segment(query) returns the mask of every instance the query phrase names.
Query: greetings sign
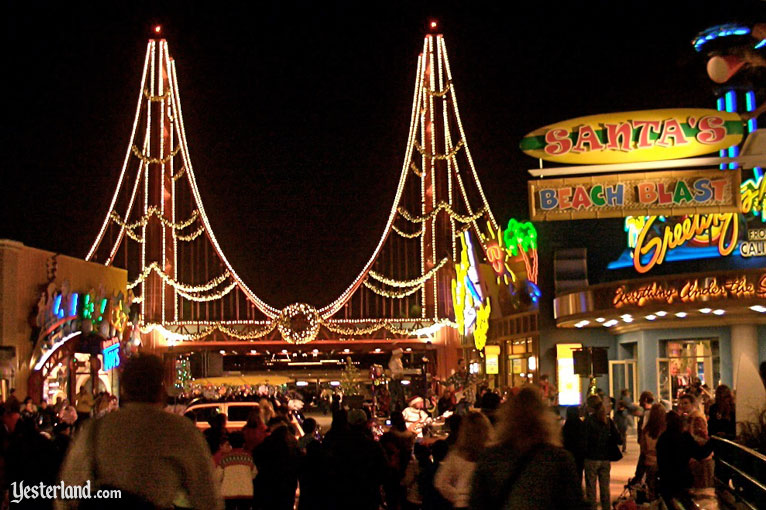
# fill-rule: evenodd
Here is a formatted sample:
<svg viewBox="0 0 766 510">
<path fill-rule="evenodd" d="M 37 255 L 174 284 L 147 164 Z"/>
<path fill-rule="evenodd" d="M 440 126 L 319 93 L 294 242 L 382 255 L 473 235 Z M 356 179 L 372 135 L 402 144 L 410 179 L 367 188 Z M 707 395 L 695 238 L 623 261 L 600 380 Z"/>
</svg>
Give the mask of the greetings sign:
<svg viewBox="0 0 766 510">
<path fill-rule="evenodd" d="M 546 126 L 526 135 L 520 143 L 521 150 L 532 157 L 560 163 L 585 164 L 623 163 L 684 158 L 717 152 L 741 142 L 744 132 L 744 125 L 739 114 L 709 109 L 665 109 L 606 114 L 581 117 Z"/>
<path fill-rule="evenodd" d="M 738 212 L 740 208 L 740 171 L 698 170 L 652 172 L 531 181 L 528 184 L 531 220 L 536 221 L 546 221 L 652 215 L 657 216 L 669 216 L 704 213 L 717 213 Z"/>
</svg>

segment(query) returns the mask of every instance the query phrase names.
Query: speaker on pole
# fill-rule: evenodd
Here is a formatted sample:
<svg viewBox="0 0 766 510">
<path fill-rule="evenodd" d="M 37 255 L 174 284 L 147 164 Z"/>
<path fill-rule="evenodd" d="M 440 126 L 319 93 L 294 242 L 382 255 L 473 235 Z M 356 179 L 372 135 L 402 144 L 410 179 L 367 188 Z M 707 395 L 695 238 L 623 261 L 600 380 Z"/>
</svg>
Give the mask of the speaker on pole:
<svg viewBox="0 0 766 510">
<path fill-rule="evenodd" d="M 586 377 L 590 376 L 590 362 L 589 349 L 585 348 L 580 350 L 572 350 L 573 356 L 574 373 L 579 376 Z"/>
</svg>

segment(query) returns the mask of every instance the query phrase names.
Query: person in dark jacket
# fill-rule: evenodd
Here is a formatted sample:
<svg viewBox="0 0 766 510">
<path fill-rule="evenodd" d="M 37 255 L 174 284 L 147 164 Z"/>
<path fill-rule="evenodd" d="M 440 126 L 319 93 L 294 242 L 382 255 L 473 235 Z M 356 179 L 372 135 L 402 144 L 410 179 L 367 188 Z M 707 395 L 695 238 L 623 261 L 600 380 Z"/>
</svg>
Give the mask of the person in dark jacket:
<svg viewBox="0 0 766 510">
<path fill-rule="evenodd" d="M 672 499 L 677 499 L 682 502 L 689 502 L 688 490 L 692 487 L 694 479 L 688 462 L 693 458 L 700 460 L 709 456 L 712 451 L 712 445 L 710 441 L 701 445 L 694 439 L 688 431 L 684 431 L 683 418 L 675 410 L 666 414 L 666 429 L 660 436 L 656 444 L 659 481 L 659 491 L 668 508 L 673 508 Z M 689 509 L 693 506 L 685 506 Z"/>
<path fill-rule="evenodd" d="M 607 416 L 605 407 L 599 397 L 591 395 L 588 399 L 588 405 L 591 411 L 585 422 L 586 432 L 586 448 L 584 465 L 585 473 L 587 499 L 592 503 L 596 504 L 596 483 L 598 479 L 600 499 L 602 509 L 607 510 L 611 507 L 610 478 L 611 467 L 610 456 L 610 442 L 615 441 L 619 446 L 620 442 L 620 435 L 613 421 Z"/>
<path fill-rule="evenodd" d="M 582 482 L 586 449 L 586 431 L 585 424 L 581 418 L 579 406 L 571 406 L 567 408 L 567 417 L 562 429 L 564 448 L 572 454 L 575 460 L 575 464 L 577 469 L 578 479 Z"/>
<path fill-rule="evenodd" d="M 709 436 L 716 435 L 733 440 L 736 436 L 736 429 L 735 406 L 732 391 L 727 385 L 720 385 L 716 388 L 715 395 L 715 402 L 711 406 L 709 410 L 708 429 Z"/>
<path fill-rule="evenodd" d="M 334 509 L 377 510 L 381 502 L 381 489 L 384 481 L 387 465 L 383 449 L 379 443 L 372 438 L 368 426 L 368 419 L 362 410 L 355 409 L 350 412 L 348 418 L 349 430 L 335 439 L 327 448 L 328 480 L 343 481 L 343 486 L 329 493 L 329 508 Z"/>
<path fill-rule="evenodd" d="M 254 481 L 254 508 L 262 510 L 292 510 L 294 507 L 299 467 L 299 455 L 294 434 L 286 424 L 277 424 L 268 437 L 258 446 L 254 450 L 253 455 L 258 474 Z"/>
<path fill-rule="evenodd" d="M 574 460 L 571 454 L 561 446 L 561 440 L 555 414 L 550 412 L 543 400 L 540 390 L 533 386 L 526 386 L 519 391 L 518 395 L 498 408 L 499 421 L 496 430 L 498 444 L 487 449 L 478 460 L 472 483 L 469 508 L 479 510 L 516 509 L 520 510 L 533 508 L 541 510 L 558 509 L 574 510 L 592 508 L 583 498 L 581 486 L 578 482 Z"/>
</svg>

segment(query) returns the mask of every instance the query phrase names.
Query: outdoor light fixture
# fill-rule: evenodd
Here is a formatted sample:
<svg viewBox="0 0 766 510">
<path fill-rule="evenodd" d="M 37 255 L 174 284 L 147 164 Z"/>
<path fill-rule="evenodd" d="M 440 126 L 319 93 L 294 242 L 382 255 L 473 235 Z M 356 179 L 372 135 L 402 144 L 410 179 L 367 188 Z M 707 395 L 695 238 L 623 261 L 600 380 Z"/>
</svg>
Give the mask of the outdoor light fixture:
<svg viewBox="0 0 766 510">
<path fill-rule="evenodd" d="M 302 387 L 308 386 L 308 382 L 306 381 L 297 381 L 295 386 Z"/>
<path fill-rule="evenodd" d="M 534 356 L 530 356 L 528 359 L 528 366 L 529 370 L 533 371 L 536 370 L 537 367 L 536 362 L 536 357 Z"/>
<path fill-rule="evenodd" d="M 605 327 L 611 327 L 619 323 L 620 322 L 614 319 L 613 319 L 603 323 L 604 328 Z"/>
<path fill-rule="evenodd" d="M 284 349 L 280 352 L 283 354 L 288 354 L 288 351 L 285 349 Z"/>
<path fill-rule="evenodd" d="M 250 354 L 254 355 L 258 353 L 257 352 L 256 350 L 252 350 L 251 349 Z"/>
<path fill-rule="evenodd" d="M 721 309 L 717 309 L 713 311 L 713 314 L 716 315 L 720 316 L 725 314 L 725 310 Z"/>
<path fill-rule="evenodd" d="M 630 316 L 625 317 L 624 315 L 623 320 L 624 322 L 628 323 L 632 323 L 634 319 Z"/>
<path fill-rule="evenodd" d="M 600 317 L 596 319 L 596 322 L 601 323 L 605 322 L 605 318 L 601 317 Z"/>
<path fill-rule="evenodd" d="M 343 350 L 343 353 L 350 353 L 350 349 L 347 349 L 347 348 Z"/>
<path fill-rule="evenodd" d="M 406 347 L 406 352 L 412 352 L 412 348 L 408 347 L 407 349 Z"/>
<path fill-rule="evenodd" d="M 379 348 L 377 348 L 373 351 L 376 353 L 380 353 L 381 351 L 381 349 Z"/>
<path fill-rule="evenodd" d="M 665 311 L 658 311 L 657 313 L 656 311 L 656 316 L 661 317 L 665 317 L 667 314 L 667 312 Z"/>
<path fill-rule="evenodd" d="M 406 386 L 410 384 L 410 380 L 405 379 L 401 381 L 401 385 L 402 385 Z"/>
<path fill-rule="evenodd" d="M 679 318 L 685 318 L 687 315 L 687 313 L 685 312 L 678 312 L 674 315 Z"/>
<path fill-rule="evenodd" d="M 225 355 L 226 353 L 226 351 L 225 350 L 221 350 L 218 352 L 222 355 Z"/>
<path fill-rule="evenodd" d="M 710 308 L 703 308 L 699 310 L 699 311 L 704 314 L 708 314 L 713 310 Z"/>
<path fill-rule="evenodd" d="M 340 386 L 340 382 L 338 381 L 331 381 L 329 385 L 335 387 Z"/>
<path fill-rule="evenodd" d="M 657 318 L 656 315 L 652 314 L 650 314 L 645 317 L 647 320 L 652 321 L 656 319 Z"/>
<path fill-rule="evenodd" d="M 762 313 L 766 312 L 766 307 L 759 305 L 754 305 L 750 307 L 750 309 L 757 312 Z"/>
</svg>

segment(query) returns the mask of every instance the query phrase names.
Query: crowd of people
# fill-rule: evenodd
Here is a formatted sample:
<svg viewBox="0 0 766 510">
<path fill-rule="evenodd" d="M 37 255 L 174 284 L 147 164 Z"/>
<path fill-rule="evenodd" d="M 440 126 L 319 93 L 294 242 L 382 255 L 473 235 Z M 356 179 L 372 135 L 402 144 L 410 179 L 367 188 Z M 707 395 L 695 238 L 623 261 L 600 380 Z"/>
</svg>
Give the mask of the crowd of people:
<svg viewBox="0 0 766 510">
<path fill-rule="evenodd" d="M 2 481 L 7 495 L 10 482 L 81 485 L 89 481 L 97 488 L 120 488 L 123 497 L 99 506 L 92 501 L 56 500 L 55 508 L 174 508 L 268 510 L 354 509 L 429 510 L 460 508 L 540 508 L 544 509 L 611 508 L 610 479 L 611 463 L 623 456 L 629 423 L 636 417 L 640 456 L 632 484 L 645 484 L 648 498 L 685 499 L 687 489 L 713 486 L 712 434 L 734 437 L 735 429 L 733 392 L 722 384 L 712 399 L 702 400 L 691 390 L 680 397 L 677 410 L 670 410 L 649 392 L 642 392 L 636 405 L 625 390 L 615 400 L 599 392 L 588 397 L 585 405 L 569 407 L 563 428 L 553 401 L 555 386 L 528 385 L 500 394 L 488 388 L 479 389 L 474 404 L 458 398 L 452 388 L 444 388 L 439 398 L 410 397 L 405 409 L 392 411 L 389 426 L 382 428 L 374 413 L 363 407 L 346 407 L 337 398 L 331 402 L 332 424 L 324 434 L 314 418 L 305 418 L 291 406 L 289 396 L 276 393 L 264 395 L 253 408 L 242 430 L 228 429 L 225 414 L 216 415 L 202 434 L 192 421 L 165 408 L 164 366 L 155 356 L 138 356 L 127 361 L 121 380 L 122 398 L 118 409 L 115 398 L 103 392 L 94 398 L 85 390 L 71 404 L 62 399 L 54 405 L 35 406 L 29 398 L 20 403 L 13 395 L 3 404 L 2 451 Z M 26 501 L 19 507 L 54 508 L 53 500 Z M 437 417 L 446 418 L 442 434 L 427 433 Z"/>
</svg>

